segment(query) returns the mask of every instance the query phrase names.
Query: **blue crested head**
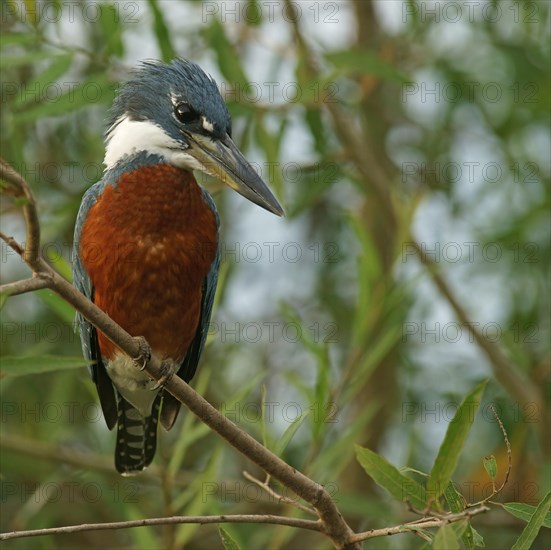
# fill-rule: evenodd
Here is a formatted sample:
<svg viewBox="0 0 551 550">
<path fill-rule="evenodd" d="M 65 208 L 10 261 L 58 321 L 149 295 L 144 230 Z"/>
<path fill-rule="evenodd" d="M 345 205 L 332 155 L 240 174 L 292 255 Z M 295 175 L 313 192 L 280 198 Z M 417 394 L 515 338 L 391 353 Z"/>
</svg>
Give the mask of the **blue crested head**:
<svg viewBox="0 0 551 550">
<path fill-rule="evenodd" d="M 131 77 L 119 90 L 110 113 L 109 129 L 124 116 L 136 121 L 149 121 L 161 126 L 170 137 L 179 140 L 181 133 L 181 125 L 185 124 L 194 131 L 207 132 L 218 138 L 231 134 L 231 118 L 215 81 L 196 64 L 182 58 L 178 58 L 167 64 L 155 61 L 143 61 L 139 67 L 133 71 Z M 176 108 L 181 104 L 179 117 Z"/>
<path fill-rule="evenodd" d="M 186 170 L 198 170 L 217 178 L 253 202 L 278 215 L 283 215 L 283 210 L 266 185 L 243 156 L 231 138 L 231 118 L 214 80 L 197 65 L 179 57 L 168 64 L 151 61 L 143 62 L 133 73 L 131 78 L 121 87 L 110 112 L 109 126 L 106 135 L 106 152 L 104 162 L 111 174 L 131 169 L 142 162 L 167 163 Z"/>
</svg>

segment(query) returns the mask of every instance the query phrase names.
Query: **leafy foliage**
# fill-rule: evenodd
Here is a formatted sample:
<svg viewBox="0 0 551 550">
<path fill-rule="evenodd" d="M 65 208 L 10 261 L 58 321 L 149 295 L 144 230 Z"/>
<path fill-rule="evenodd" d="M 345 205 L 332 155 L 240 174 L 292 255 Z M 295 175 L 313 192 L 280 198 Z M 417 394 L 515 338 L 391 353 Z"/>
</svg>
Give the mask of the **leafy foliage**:
<svg viewBox="0 0 551 550">
<path fill-rule="evenodd" d="M 544 473 L 546 362 L 549 356 L 548 281 L 549 148 L 548 5 L 542 2 L 490 3 L 452 22 L 443 2 L 435 4 L 439 18 L 426 13 L 428 2 L 294 2 L 297 18 L 283 1 L 272 14 L 263 2 L 240 2 L 236 14 L 225 11 L 229 3 L 179 1 L 49 3 L 8 1 L 2 5 L 1 69 L 2 73 L 1 152 L 28 180 L 38 199 L 44 254 L 67 278 L 73 228 L 82 193 L 102 175 L 104 121 L 118 84 L 140 58 L 186 56 L 203 65 L 219 82 L 233 117 L 234 139 L 284 201 L 288 218 L 276 222 L 210 181 L 197 178 L 213 192 L 223 223 L 223 264 L 211 334 L 193 386 L 232 419 L 296 467 L 325 485 L 358 531 L 411 521 L 404 499 L 420 511 L 430 504 L 437 512 L 463 513 L 467 504 L 483 500 L 503 478 L 509 456 L 489 407 L 494 404 L 512 443 L 514 457 L 512 477 L 499 496 L 504 500 L 500 530 L 479 515 L 471 521 L 381 540 L 389 548 L 429 545 L 438 548 L 548 546 L 548 481 Z M 83 366 L 71 308 L 48 291 L 2 298 L 2 460 L 5 495 L 1 530 L 173 514 L 291 511 L 241 476 L 247 464 L 185 410 L 172 432 L 162 434 L 154 470 L 142 477 L 121 480 L 111 471 L 113 436 L 104 427 L 93 386 Z M 218 531 L 215 526 L 175 526 L 52 538 L 45 546 L 220 547 L 325 547 L 320 537 L 280 527 L 229 525 Z M 2 250 L 2 282 L 29 275 L 5 246 Z M 489 347 L 476 340 L 434 277 L 439 275 Z M 2 231 L 22 234 L 16 205 L 2 202 Z M 494 364 L 496 347 L 523 384 L 513 385 Z M 415 240 L 434 263 L 423 268 L 412 245 Z"/>
</svg>

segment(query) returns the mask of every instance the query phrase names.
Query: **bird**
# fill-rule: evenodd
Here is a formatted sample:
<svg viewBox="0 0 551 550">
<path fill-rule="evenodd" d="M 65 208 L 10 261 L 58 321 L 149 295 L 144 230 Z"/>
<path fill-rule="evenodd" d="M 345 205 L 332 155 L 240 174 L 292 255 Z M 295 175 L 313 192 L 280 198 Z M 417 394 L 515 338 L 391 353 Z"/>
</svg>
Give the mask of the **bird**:
<svg viewBox="0 0 551 550">
<path fill-rule="evenodd" d="M 105 170 L 101 179 L 84 193 L 75 223 L 72 263 L 73 285 L 112 319 L 141 343 L 147 342 L 169 373 L 190 382 L 196 371 L 205 342 L 212 311 L 220 262 L 219 219 L 213 198 L 195 179 L 194 170 L 213 176 L 257 205 L 278 216 L 285 215 L 281 205 L 232 140 L 231 117 L 214 79 L 193 62 L 179 57 L 168 63 L 152 60 L 142 61 L 120 87 L 109 112 L 105 137 Z M 115 469 L 124 476 L 135 475 L 151 464 L 155 454 L 158 423 L 170 431 L 181 407 L 179 402 L 115 345 L 78 312 L 76 318 L 84 357 L 88 362 L 107 427 L 112 431 L 116 424 Z"/>
</svg>

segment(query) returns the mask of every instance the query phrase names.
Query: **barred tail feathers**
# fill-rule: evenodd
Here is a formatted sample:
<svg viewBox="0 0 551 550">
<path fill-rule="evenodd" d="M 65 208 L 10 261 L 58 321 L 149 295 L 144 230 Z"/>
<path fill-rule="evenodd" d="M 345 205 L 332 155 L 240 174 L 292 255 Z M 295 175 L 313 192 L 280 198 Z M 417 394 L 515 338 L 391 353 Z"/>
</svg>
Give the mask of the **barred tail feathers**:
<svg viewBox="0 0 551 550">
<path fill-rule="evenodd" d="M 157 434 L 157 427 L 162 396 L 160 391 L 155 399 L 152 408 L 152 414 L 147 417 L 143 417 L 138 410 L 129 403 L 117 392 L 118 417 L 115 456 L 115 464 L 117 471 L 123 475 L 133 475 L 139 473 L 151 463 L 155 455 Z"/>
</svg>

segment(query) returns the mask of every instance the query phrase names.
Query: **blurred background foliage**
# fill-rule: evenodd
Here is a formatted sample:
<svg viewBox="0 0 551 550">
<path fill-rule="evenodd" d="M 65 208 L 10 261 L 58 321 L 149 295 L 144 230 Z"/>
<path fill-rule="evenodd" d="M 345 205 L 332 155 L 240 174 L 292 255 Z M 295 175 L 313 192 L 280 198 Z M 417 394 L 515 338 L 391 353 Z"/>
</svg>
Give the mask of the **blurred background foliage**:
<svg viewBox="0 0 551 550">
<path fill-rule="evenodd" d="M 496 405 L 513 445 L 514 470 L 503 499 L 535 504 L 549 488 L 549 327 L 549 11 L 547 2 L 303 2 L 87 1 L 71 3 L 8 0 L 2 3 L 1 73 L 2 77 L 1 154 L 28 179 L 38 199 L 45 255 L 67 275 L 74 222 L 82 193 L 102 175 L 104 121 L 118 84 L 141 59 L 183 56 L 196 61 L 216 78 L 233 116 L 234 138 L 286 205 L 287 217 L 278 220 L 198 174 L 214 196 L 222 218 L 223 264 L 211 334 L 193 386 L 239 424 L 308 475 L 327 486 L 354 527 L 364 529 L 391 525 L 413 518 L 406 508 L 389 500 L 371 483 L 354 459 L 353 442 L 374 449 L 395 464 L 428 471 L 460 397 L 483 377 L 491 380 L 454 480 L 470 502 L 492 490 L 480 460 L 493 452 L 503 474 L 507 460 L 503 439 L 488 406 Z M 85 368 L 2 378 L 2 530 L 183 514 L 277 512 L 281 508 L 241 475 L 244 469 L 261 474 L 185 411 L 171 433 L 162 433 L 155 465 L 142 477 L 121 479 L 112 468 L 113 436 L 105 427 Z M 73 311 L 48 291 L 9 299 L 2 310 L 2 352 L 5 357 L 24 356 L 46 365 L 48 355 L 80 357 L 80 344 L 72 329 Z M 215 526 L 187 526 L 76 534 L 32 541 L 33 547 L 221 547 Z M 320 536 L 279 527 L 228 525 L 226 530 L 245 548 L 327 548 Z M 489 548 L 509 547 L 523 526 L 509 515 L 496 511 L 475 521 Z M 2 198 L 2 229 L 20 239 L 25 233 L 16 205 Z M 2 244 L 2 278 L 5 283 L 28 273 L 20 261 Z M 371 540 L 369 548 L 420 547 L 410 535 Z M 27 549 L 28 539 L 10 545 Z"/>
</svg>

